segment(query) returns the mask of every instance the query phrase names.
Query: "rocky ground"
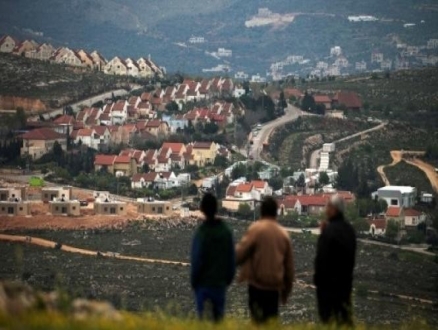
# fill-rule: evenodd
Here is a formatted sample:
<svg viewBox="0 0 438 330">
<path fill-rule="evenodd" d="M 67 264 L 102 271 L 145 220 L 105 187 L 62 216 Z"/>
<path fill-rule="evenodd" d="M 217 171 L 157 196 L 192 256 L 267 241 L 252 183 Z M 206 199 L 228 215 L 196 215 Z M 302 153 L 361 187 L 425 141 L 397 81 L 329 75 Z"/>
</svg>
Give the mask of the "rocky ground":
<svg viewBox="0 0 438 330">
<path fill-rule="evenodd" d="M 136 311 L 161 309 L 176 315 L 187 315 L 194 312 L 188 267 L 177 265 L 163 265 L 78 255 L 52 249 L 1 242 L 0 247 L 0 278 L 25 281 L 37 289 L 50 290 L 61 288 L 73 296 L 102 299 L 112 302 L 116 307 Z M 399 324 L 418 317 L 436 326 L 438 322 L 437 304 L 438 300 L 438 265 L 432 258 L 382 247 L 368 246 L 359 244 L 356 272 L 355 314 L 358 319 L 371 324 L 392 323 Z M 34 230 L 14 232 L 18 234 L 40 237 L 75 246 L 104 252 L 110 251 L 128 255 L 188 262 L 191 239 L 196 222 L 189 223 L 137 221 L 122 229 L 103 229 L 67 231 Z M 296 257 L 297 282 L 291 302 L 282 309 L 283 318 L 288 322 L 304 322 L 316 320 L 314 293 L 311 283 L 316 236 L 292 235 Z M 233 284 L 229 292 L 228 311 L 234 315 L 247 317 L 245 286 Z M 236 238 L 240 238 L 248 223 L 231 223 Z M 407 296 L 418 299 L 410 301 Z"/>
</svg>

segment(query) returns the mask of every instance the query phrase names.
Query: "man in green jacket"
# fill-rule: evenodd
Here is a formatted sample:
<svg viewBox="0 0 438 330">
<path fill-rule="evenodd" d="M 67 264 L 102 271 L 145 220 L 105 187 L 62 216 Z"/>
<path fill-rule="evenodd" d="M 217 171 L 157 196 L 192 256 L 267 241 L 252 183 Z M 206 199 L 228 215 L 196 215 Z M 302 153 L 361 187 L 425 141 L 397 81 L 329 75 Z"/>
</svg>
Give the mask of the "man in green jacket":
<svg viewBox="0 0 438 330">
<path fill-rule="evenodd" d="M 228 226 L 220 219 L 216 218 L 217 208 L 217 199 L 211 194 L 206 194 L 202 199 L 200 208 L 206 219 L 197 229 L 193 240 L 191 256 L 191 284 L 195 292 L 196 303 L 198 315 L 202 319 L 204 312 L 204 307 L 206 302 L 211 302 L 213 310 L 213 320 L 220 321 L 224 315 L 226 290 L 233 280 L 235 273 L 235 255 L 233 238 L 232 233 Z"/>
</svg>

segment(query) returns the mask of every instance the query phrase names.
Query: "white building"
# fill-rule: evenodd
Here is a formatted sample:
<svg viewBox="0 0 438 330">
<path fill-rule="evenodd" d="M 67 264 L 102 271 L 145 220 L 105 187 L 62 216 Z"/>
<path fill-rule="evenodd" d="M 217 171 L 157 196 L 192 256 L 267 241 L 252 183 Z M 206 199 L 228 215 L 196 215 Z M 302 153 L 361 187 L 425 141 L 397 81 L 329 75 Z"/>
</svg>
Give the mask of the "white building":
<svg viewBox="0 0 438 330">
<path fill-rule="evenodd" d="M 191 36 L 193 37 L 189 38 L 189 43 L 194 44 L 206 43 L 205 42 L 205 38 L 200 36 Z"/>
<path fill-rule="evenodd" d="M 386 201 L 389 206 L 404 207 L 409 208 L 415 205 L 415 202 L 417 193 L 415 187 L 405 186 L 386 186 L 378 189 L 377 194 L 378 198 Z"/>
<path fill-rule="evenodd" d="M 335 46 L 330 49 L 330 55 L 333 57 L 337 57 L 342 55 L 342 48 L 339 46 Z"/>
<path fill-rule="evenodd" d="M 222 57 L 231 57 L 233 52 L 232 51 L 231 49 L 222 48 L 218 48 L 217 52 L 217 56 Z"/>
<path fill-rule="evenodd" d="M 438 48 L 438 39 L 432 39 L 428 40 L 427 44 L 427 48 L 430 49 L 434 49 Z"/>
<path fill-rule="evenodd" d="M 367 68 L 367 63 L 364 61 L 360 61 L 362 62 L 356 62 L 355 65 L 355 69 L 358 71 L 365 71 Z"/>
</svg>

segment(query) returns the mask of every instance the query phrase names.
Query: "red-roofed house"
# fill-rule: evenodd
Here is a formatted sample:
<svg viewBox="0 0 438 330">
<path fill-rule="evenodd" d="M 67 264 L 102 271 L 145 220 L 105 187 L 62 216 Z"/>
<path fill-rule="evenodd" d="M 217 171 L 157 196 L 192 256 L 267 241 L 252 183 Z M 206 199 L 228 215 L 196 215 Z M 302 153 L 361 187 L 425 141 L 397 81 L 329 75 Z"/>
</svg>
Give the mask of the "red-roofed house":
<svg viewBox="0 0 438 330">
<path fill-rule="evenodd" d="M 99 154 L 95 156 L 94 167 L 96 172 L 97 171 L 101 171 L 103 170 L 108 172 L 109 173 L 114 173 L 114 163 L 116 156 L 117 155 L 107 155 Z"/>
<path fill-rule="evenodd" d="M 216 158 L 217 146 L 214 142 L 196 142 L 191 145 L 192 149 L 191 155 L 194 157 L 191 159 L 189 159 L 189 164 L 194 165 L 201 167 L 207 164 L 213 164 Z"/>
<path fill-rule="evenodd" d="M 76 121 L 75 120 L 73 116 L 65 115 L 63 115 L 54 120 L 56 127 L 53 129 L 57 132 L 61 134 L 66 134 L 72 132 Z"/>
<path fill-rule="evenodd" d="M 126 176 L 130 177 L 137 173 L 138 167 L 137 161 L 134 157 L 130 156 L 116 156 L 116 157 L 114 161 L 114 172 L 113 174 L 117 176 Z"/>
<path fill-rule="evenodd" d="M 166 122 L 156 119 L 157 120 L 150 120 L 146 122 L 144 130 L 157 137 L 158 136 L 166 136 L 168 135 L 170 131 L 169 126 Z"/>
<path fill-rule="evenodd" d="M 404 216 L 404 224 L 407 230 L 408 229 L 416 229 L 418 225 L 426 220 L 426 217 L 424 213 L 411 208 L 406 208 L 403 210 Z"/>
<path fill-rule="evenodd" d="M 32 159 L 37 159 L 41 157 L 48 152 L 52 151 L 54 143 L 57 142 L 60 144 L 63 150 L 67 150 L 67 138 L 65 134 L 61 134 L 49 128 L 40 128 L 29 131 L 21 136 L 23 142 L 23 146 L 20 151 L 21 156 L 29 155 Z"/>
<path fill-rule="evenodd" d="M 74 143 L 79 144 L 85 145 L 93 149 L 94 149 L 98 150 L 100 146 L 100 136 L 96 135 L 95 130 L 90 128 L 84 128 L 82 129 L 78 129 L 80 130 L 74 132 L 71 137 L 74 139 Z"/>
<path fill-rule="evenodd" d="M 132 176 L 131 181 L 131 188 L 133 189 L 137 189 L 148 188 L 153 189 L 154 183 L 157 178 L 159 174 L 155 172 L 150 172 L 148 173 L 138 173 Z"/>
<path fill-rule="evenodd" d="M 331 105 L 332 101 L 330 97 L 327 95 L 315 95 L 313 96 L 316 104 L 319 105 L 324 105 L 326 110 L 330 110 L 331 109 Z"/>
<path fill-rule="evenodd" d="M 333 106 L 343 106 L 348 110 L 360 110 L 362 107 L 362 102 L 360 98 L 357 93 L 349 91 L 341 91 L 337 93 L 336 93 L 334 97 L 333 98 Z"/>
<path fill-rule="evenodd" d="M 252 186 L 253 184 L 254 189 L 259 195 L 257 199 L 260 200 L 264 197 L 267 196 L 271 196 L 272 194 L 272 189 L 269 185 L 268 182 L 260 180 L 254 180 L 256 181 L 251 181 Z"/>
<path fill-rule="evenodd" d="M 367 219 L 368 224 L 370 225 L 369 232 L 372 236 L 375 236 L 384 235 L 386 230 L 387 223 L 387 219 L 384 217 L 379 217 L 377 218 L 371 218 Z"/>
<path fill-rule="evenodd" d="M 118 100 L 113 106 L 111 110 L 111 121 L 113 125 L 122 125 L 126 122 L 128 115 L 127 109 L 128 107 L 128 102 L 124 100 Z"/>
</svg>

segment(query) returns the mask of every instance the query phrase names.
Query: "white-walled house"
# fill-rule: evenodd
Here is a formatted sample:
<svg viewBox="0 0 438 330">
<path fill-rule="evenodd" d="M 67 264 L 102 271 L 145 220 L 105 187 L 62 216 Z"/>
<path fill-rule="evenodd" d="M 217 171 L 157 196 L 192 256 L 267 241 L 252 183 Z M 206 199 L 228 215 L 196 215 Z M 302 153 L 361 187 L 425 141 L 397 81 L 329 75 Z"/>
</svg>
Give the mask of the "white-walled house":
<svg viewBox="0 0 438 330">
<path fill-rule="evenodd" d="M 123 125 L 126 121 L 128 116 L 128 112 L 127 110 L 129 105 L 127 101 L 123 100 L 120 100 L 115 103 L 111 109 L 111 121 L 113 125 Z"/>
<path fill-rule="evenodd" d="M 135 77 L 138 77 L 140 74 L 140 68 L 137 62 L 129 58 L 125 60 L 128 72 L 128 75 Z"/>
<path fill-rule="evenodd" d="M 0 52 L 5 53 L 12 53 L 12 52 L 17 44 L 17 41 L 13 38 L 9 36 L 5 35 L 7 36 L 3 36 L 0 40 Z"/>
<path fill-rule="evenodd" d="M 104 74 L 121 75 L 127 75 L 128 73 L 128 68 L 126 62 L 118 57 L 115 57 L 107 63 L 104 68 Z"/>
<path fill-rule="evenodd" d="M 174 172 L 157 172 L 158 175 L 155 181 L 155 187 L 158 189 L 163 190 L 172 188 L 180 186 L 180 184 Z"/>
</svg>

